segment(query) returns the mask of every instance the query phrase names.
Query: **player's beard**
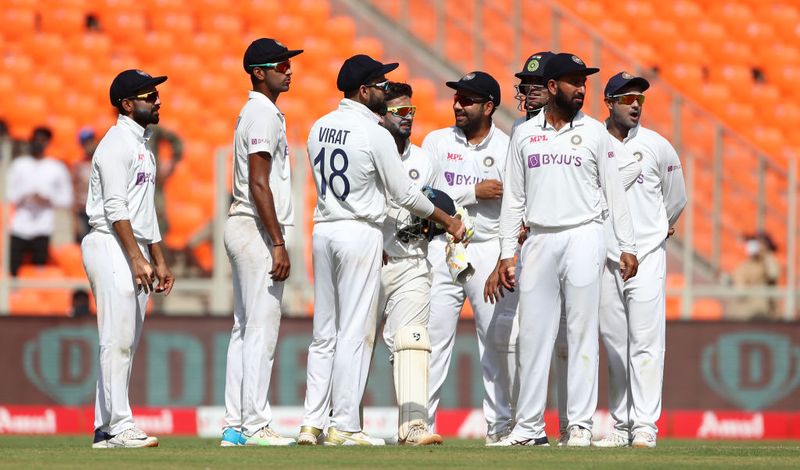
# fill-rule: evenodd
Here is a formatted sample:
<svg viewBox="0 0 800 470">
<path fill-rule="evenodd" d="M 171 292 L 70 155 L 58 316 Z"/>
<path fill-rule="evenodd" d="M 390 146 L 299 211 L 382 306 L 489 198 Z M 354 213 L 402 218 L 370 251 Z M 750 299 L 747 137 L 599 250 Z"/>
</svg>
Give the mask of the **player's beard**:
<svg viewBox="0 0 800 470">
<path fill-rule="evenodd" d="M 134 108 L 132 115 L 132 119 L 136 122 L 143 127 L 147 127 L 150 124 L 157 124 L 159 120 L 158 108 L 153 107 L 148 110 L 141 108 Z"/>
<path fill-rule="evenodd" d="M 381 116 L 385 115 L 387 112 L 387 107 L 385 101 L 385 97 L 382 92 L 370 94 L 370 97 L 366 104 L 367 108 L 371 110 L 372 112 Z"/>
<path fill-rule="evenodd" d="M 412 126 L 411 122 L 408 123 L 408 127 L 401 127 L 402 122 L 398 123 L 391 122 L 393 123 L 384 122 L 384 126 L 387 128 L 392 136 L 401 140 L 405 140 L 409 138 L 411 134 Z"/>
<path fill-rule="evenodd" d="M 581 110 L 583 104 L 583 100 L 579 103 L 575 103 L 572 99 L 567 96 L 560 87 L 557 87 L 556 96 L 555 94 L 554 100 L 556 107 L 557 107 L 569 113 L 569 115 L 574 116 L 577 112 Z"/>
</svg>

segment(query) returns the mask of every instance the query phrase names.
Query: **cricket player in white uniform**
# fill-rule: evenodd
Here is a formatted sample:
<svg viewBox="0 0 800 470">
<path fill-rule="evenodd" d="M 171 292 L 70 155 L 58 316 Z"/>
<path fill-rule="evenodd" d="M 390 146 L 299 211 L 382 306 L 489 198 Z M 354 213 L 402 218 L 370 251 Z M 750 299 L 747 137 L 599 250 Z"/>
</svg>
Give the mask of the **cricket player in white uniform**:
<svg viewBox="0 0 800 470">
<path fill-rule="evenodd" d="M 609 254 L 603 275 L 600 316 L 600 333 L 609 357 L 609 410 L 615 422 L 614 433 L 593 445 L 606 447 L 656 447 L 657 421 L 660 416 L 665 344 L 665 308 L 666 240 L 687 202 L 681 164 L 677 154 L 669 142 L 657 133 L 640 125 L 646 91 L 650 85 L 646 79 L 622 71 L 609 80 L 604 92 L 610 118 L 606 121 L 609 132 L 639 159 L 643 172 L 637 182 L 627 193 L 627 200 L 633 216 L 640 264 L 637 277 L 624 282 L 619 275 L 619 247 L 609 242 Z"/>
<path fill-rule="evenodd" d="M 444 237 L 438 237 L 430 243 L 428 255 L 433 271 L 429 332 L 432 346 L 430 374 L 429 426 L 433 427 L 442 389 L 450 364 L 459 314 L 466 299 L 469 298 L 474 312 L 484 389 L 483 410 L 487 423 L 487 439 L 492 440 L 507 430 L 513 418 L 510 407 L 510 399 L 505 388 L 495 380 L 505 356 L 499 354 L 494 346 L 492 321 L 496 306 L 483 302 L 484 282 L 494 268 L 499 255 L 499 219 L 508 136 L 493 124 L 492 116 L 500 103 L 500 87 L 496 80 L 485 72 L 477 71 L 466 74 L 457 81 L 446 82 L 447 86 L 456 90 L 453 107 L 456 125 L 431 132 L 423 141 L 423 148 L 435 158 L 441 173 L 437 187 L 452 197 L 457 204 L 465 207 L 475 224 L 474 235 L 466 250 L 468 259 L 476 272 L 463 286 L 453 279 L 446 263 Z"/>
<path fill-rule="evenodd" d="M 83 239 L 81 248 L 84 265 L 96 303 L 99 335 L 98 370 L 96 397 L 93 448 L 133 448 L 158 446 L 158 439 L 143 432 L 136 426 L 130 407 L 128 393 L 133 357 L 141 337 L 148 298 L 152 291 L 169 294 L 174 284 L 174 278 L 163 256 L 154 202 L 156 167 L 155 157 L 146 145 L 151 132 L 146 126 L 158 123 L 161 102 L 156 86 L 167 80 L 166 76 L 154 77 L 139 70 L 127 70 L 118 74 L 110 86 L 110 102 L 120 112 L 117 122 L 104 136 L 93 155 L 86 210 L 91 230 Z"/>
<path fill-rule="evenodd" d="M 388 199 L 388 214 L 382 226 L 383 232 L 384 265 L 381 271 L 381 287 L 378 310 L 385 315 L 383 338 L 391 354 L 399 415 L 398 443 L 410 445 L 442 444 L 442 437 L 428 430 L 428 380 L 430 348 L 428 329 L 431 289 L 431 270 L 427 259 L 428 241 L 433 233 L 424 233 L 431 226 Z M 409 141 L 416 107 L 411 104 L 412 88 L 406 83 L 391 83 L 386 96 L 387 113 L 383 117 L 382 124 L 394 138 L 404 170 L 415 186 L 433 188 L 438 173 L 434 166 L 435 162 L 428 153 Z"/>
<path fill-rule="evenodd" d="M 293 445 L 296 440 L 281 436 L 269 427 L 272 417 L 268 398 L 272 367 L 279 330 L 284 282 L 290 273 L 290 263 L 285 244 L 286 227 L 293 225 L 294 214 L 292 205 L 290 168 L 284 116 L 275 105 L 281 93 L 289 90 L 292 74 L 290 59 L 303 51 L 291 50 L 272 38 L 261 38 L 252 42 L 244 52 L 243 65 L 253 86 L 237 120 L 233 145 L 233 200 L 225 227 L 224 242 L 232 270 L 234 301 L 234 321 L 227 353 L 225 397 L 226 414 L 221 446 L 254 445 L 258 446 Z"/>
<path fill-rule="evenodd" d="M 307 147 L 318 195 L 312 244 L 315 299 L 312 343 L 309 348 L 305 413 L 298 444 L 315 444 L 329 415 L 330 423 L 324 443 L 328 445 L 372 445 L 381 443 L 363 434 L 359 410 L 367 378 L 377 326 L 378 300 L 380 290 L 383 240 L 381 226 L 386 216 L 386 194 L 397 204 L 417 216 L 430 219 L 442 225 L 459 242 L 464 234 L 464 224 L 435 207 L 411 180 L 403 169 L 394 140 L 387 130 L 379 125 L 379 116 L 386 113 L 385 90 L 389 83 L 384 75 L 396 68 L 398 64 L 383 64 L 365 55 L 356 55 L 344 62 L 337 79 L 337 87 L 345 96 L 336 110 L 320 118 L 310 130 Z"/>
<path fill-rule="evenodd" d="M 603 125 L 582 113 L 586 76 L 598 72 L 597 68 L 589 68 L 576 56 L 562 52 L 549 59 L 544 73 L 550 99 L 543 111 L 517 128 L 508 150 L 500 230 L 502 247 L 500 281 L 506 289 L 520 289 L 519 322 L 520 385 L 515 427 L 512 433 L 493 445 L 549 445 L 544 427 L 544 417 L 549 369 L 559 324 L 561 301 L 565 304 L 569 347 L 568 395 L 567 410 L 570 427 L 569 446 L 590 446 L 592 418 L 597 403 L 598 325 L 601 275 L 606 253 L 602 222 L 605 208 L 612 220 L 614 233 L 622 250 L 620 267 L 626 280 L 636 274 L 637 264 L 634 234 L 610 136 Z M 531 231 L 521 250 L 522 270 L 517 281 L 513 259 L 523 219 Z"/>
</svg>

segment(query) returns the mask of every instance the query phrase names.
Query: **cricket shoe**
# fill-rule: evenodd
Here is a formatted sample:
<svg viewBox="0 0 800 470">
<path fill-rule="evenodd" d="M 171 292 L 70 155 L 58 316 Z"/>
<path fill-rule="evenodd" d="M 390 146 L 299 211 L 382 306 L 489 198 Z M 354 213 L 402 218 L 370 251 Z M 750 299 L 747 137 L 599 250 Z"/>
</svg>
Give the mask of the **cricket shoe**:
<svg viewBox="0 0 800 470">
<path fill-rule="evenodd" d="M 617 433 L 613 433 L 601 440 L 592 442 L 592 447 L 609 448 L 620 448 L 629 447 L 629 442 L 628 438 Z"/>
<path fill-rule="evenodd" d="M 264 426 L 251 436 L 245 436 L 246 440 L 245 445 L 250 446 L 292 446 L 296 444 L 295 439 L 283 437 L 268 426 Z"/>
<path fill-rule="evenodd" d="M 133 448 L 156 447 L 159 445 L 158 438 L 148 435 L 139 429 L 135 428 L 130 428 L 110 438 L 107 442 L 107 448 Z"/>
<path fill-rule="evenodd" d="M 485 444 L 488 447 L 497 447 L 520 446 L 532 446 L 549 447 L 549 442 L 547 437 L 545 436 L 538 438 L 528 438 L 519 436 L 512 433 L 497 442 Z"/>
<path fill-rule="evenodd" d="M 220 447 L 225 447 L 244 446 L 247 440 L 243 433 L 235 429 L 231 428 L 226 428 L 223 433 L 220 443 Z"/>
<path fill-rule="evenodd" d="M 442 437 L 438 434 L 429 432 L 426 425 L 422 424 L 418 424 L 411 426 L 405 439 L 398 442 L 401 445 L 423 446 L 430 445 L 439 445 L 443 443 Z"/>
<path fill-rule="evenodd" d="M 514 426 L 510 426 L 499 432 L 492 434 L 487 434 L 485 440 L 485 445 L 489 445 L 494 444 L 499 442 L 511 434 L 513 427 Z"/>
<path fill-rule="evenodd" d="M 322 434 L 322 429 L 316 428 L 312 426 L 302 426 L 297 440 L 297 445 L 316 445 L 320 442 Z"/>
<path fill-rule="evenodd" d="M 639 431 L 635 432 L 633 436 L 632 447 L 637 448 L 652 448 L 656 447 L 656 435 L 650 432 L 646 431 Z"/>
<path fill-rule="evenodd" d="M 567 442 L 567 447 L 589 447 L 591 444 L 591 438 L 592 434 L 589 430 L 577 425 L 574 425 L 569 428 L 569 438 Z"/>
<path fill-rule="evenodd" d="M 112 437 L 109 433 L 102 431 L 99 428 L 95 430 L 94 435 L 92 446 L 93 449 L 101 449 L 108 448 L 108 442 Z"/>
<path fill-rule="evenodd" d="M 371 437 L 362 431 L 358 432 L 348 432 L 340 431 L 331 426 L 328 431 L 324 441 L 324 446 L 381 446 L 385 445 L 385 440 Z"/>
</svg>

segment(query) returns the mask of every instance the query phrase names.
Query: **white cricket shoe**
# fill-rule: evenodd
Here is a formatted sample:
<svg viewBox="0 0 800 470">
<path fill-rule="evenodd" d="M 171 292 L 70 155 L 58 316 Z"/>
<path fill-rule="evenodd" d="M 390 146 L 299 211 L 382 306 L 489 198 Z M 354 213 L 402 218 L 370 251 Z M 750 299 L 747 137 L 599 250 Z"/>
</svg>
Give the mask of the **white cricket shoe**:
<svg viewBox="0 0 800 470">
<path fill-rule="evenodd" d="M 130 428 L 110 438 L 107 442 L 107 448 L 133 448 L 156 447 L 160 444 L 157 437 L 149 436 L 138 428 Z"/>
<path fill-rule="evenodd" d="M 383 439 L 371 437 L 362 431 L 358 432 L 348 432 L 340 431 L 331 426 L 328 429 L 324 442 L 325 446 L 380 446 L 384 446 L 385 442 Z"/>
<path fill-rule="evenodd" d="M 632 447 L 637 448 L 652 448 L 656 447 L 656 435 L 650 432 L 646 431 L 636 431 L 633 436 Z"/>
<path fill-rule="evenodd" d="M 291 446 L 296 444 L 295 439 L 281 436 L 268 426 L 264 426 L 251 436 L 246 436 L 245 434 L 246 439 L 245 446 Z"/>
<path fill-rule="evenodd" d="M 577 425 L 574 425 L 569 428 L 569 437 L 567 442 L 567 446 L 572 447 L 589 447 L 591 444 L 591 433 L 589 430 Z"/>
<path fill-rule="evenodd" d="M 416 424 L 411 426 L 405 439 L 398 442 L 401 445 L 423 446 L 428 445 L 439 445 L 443 443 L 442 437 L 438 434 L 429 432 L 425 424 Z"/>
<path fill-rule="evenodd" d="M 620 448 L 629 447 L 629 442 L 628 438 L 617 433 L 612 433 L 604 439 L 592 442 L 592 447 L 609 448 Z"/>
<path fill-rule="evenodd" d="M 316 428 L 312 426 L 302 426 L 297 440 L 297 445 L 315 445 L 319 444 L 322 439 L 322 429 Z"/>
<path fill-rule="evenodd" d="M 492 434 L 486 434 L 485 442 L 486 446 L 499 442 L 511 434 L 514 426 L 510 426 L 499 432 Z"/>
<path fill-rule="evenodd" d="M 538 438 L 528 438 L 516 435 L 513 432 L 497 442 L 485 444 L 488 447 L 499 447 L 522 446 L 534 446 L 549 447 L 549 442 L 547 437 L 545 436 Z"/>
</svg>

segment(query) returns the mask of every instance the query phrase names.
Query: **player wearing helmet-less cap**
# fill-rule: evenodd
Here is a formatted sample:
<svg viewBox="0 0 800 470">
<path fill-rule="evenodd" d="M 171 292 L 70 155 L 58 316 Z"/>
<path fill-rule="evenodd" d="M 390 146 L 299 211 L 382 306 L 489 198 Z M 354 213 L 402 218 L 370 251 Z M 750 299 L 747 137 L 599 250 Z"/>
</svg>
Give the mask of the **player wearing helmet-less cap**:
<svg viewBox="0 0 800 470">
<path fill-rule="evenodd" d="M 169 294 L 173 286 L 174 278 L 166 263 L 160 245 L 161 236 L 158 227 L 154 202 L 156 166 L 155 158 L 146 145 L 150 135 L 147 125 L 158 123 L 161 103 L 156 87 L 167 80 L 166 76 L 154 77 L 140 70 L 127 70 L 118 74 L 110 86 L 110 102 L 120 112 L 117 122 L 102 138 L 93 156 L 86 207 L 91 232 L 83 238 L 81 245 L 84 266 L 96 301 L 99 336 L 98 365 L 93 448 L 133 448 L 158 446 L 158 439 L 145 433 L 136 427 L 130 407 L 128 393 L 133 357 L 141 337 L 149 293 L 154 291 Z"/>
<path fill-rule="evenodd" d="M 426 258 L 430 234 L 424 234 L 425 224 L 389 198 L 387 216 L 382 226 L 383 230 L 384 265 L 381 271 L 381 292 L 378 309 L 385 314 L 384 340 L 390 351 L 394 373 L 394 382 L 399 410 L 398 443 L 410 445 L 442 444 L 442 436 L 429 432 L 427 407 L 430 342 L 428 334 L 431 288 L 430 266 Z M 383 116 L 382 124 L 394 138 L 404 170 L 413 183 L 419 188 L 434 186 L 437 173 L 434 168 L 435 161 L 422 149 L 409 141 L 416 108 L 411 102 L 412 88 L 406 83 L 391 83 L 386 94 L 387 112 Z M 437 197 L 446 197 L 445 193 L 439 193 Z"/>
<path fill-rule="evenodd" d="M 287 227 L 293 225 L 294 214 L 291 198 L 291 180 L 284 117 L 276 105 L 279 95 L 289 90 L 292 74 L 290 59 L 304 51 L 292 50 L 272 38 L 261 38 L 252 42 L 244 52 L 243 67 L 250 77 L 252 88 L 238 118 L 234 135 L 233 200 L 225 226 L 224 242 L 232 270 L 234 302 L 234 321 L 227 353 L 225 392 L 225 424 L 220 446 L 255 445 L 261 446 L 294 445 L 294 439 L 282 437 L 271 428 L 272 414 L 268 399 L 271 374 L 281 315 L 280 309 L 284 283 L 289 274 L 290 266 L 285 241 Z"/>
<path fill-rule="evenodd" d="M 605 258 L 605 246 L 602 223 L 605 208 L 611 218 L 615 235 L 622 250 L 620 268 L 625 279 L 634 276 L 638 265 L 633 230 L 610 136 L 602 124 L 580 112 L 585 94 L 586 76 L 598 72 L 597 68 L 587 68 L 581 59 L 571 54 L 557 54 L 546 64 L 545 77 L 550 98 L 542 113 L 518 127 L 509 146 L 501 220 L 501 252 L 500 280 L 504 287 L 520 289 L 519 319 L 520 335 L 520 388 L 515 429 L 495 446 L 548 445 L 543 419 L 550 362 L 559 324 L 561 301 L 565 304 L 569 347 L 568 394 L 567 411 L 570 427 L 569 446 L 588 446 L 591 441 L 592 416 L 596 408 L 597 394 L 598 341 L 597 336 L 601 275 Z M 521 220 L 532 229 L 521 250 L 522 270 L 517 279 L 513 259 Z"/>
<path fill-rule="evenodd" d="M 635 231 L 640 262 L 639 271 L 635 278 L 624 281 L 618 273 L 619 247 L 610 239 L 602 284 L 600 318 L 600 333 L 608 355 L 609 389 L 609 409 L 615 422 L 613 434 L 593 445 L 603 447 L 655 447 L 657 431 L 656 423 L 660 415 L 665 343 L 665 308 L 666 240 L 686 204 L 685 187 L 679 159 L 671 144 L 657 133 L 640 125 L 646 91 L 650 85 L 646 79 L 621 72 L 609 79 L 605 89 L 605 102 L 610 115 L 606 123 L 609 132 L 637 157 L 644 171 L 638 181 L 626 195 L 635 222 Z"/>
<path fill-rule="evenodd" d="M 312 344 L 309 348 L 305 413 L 301 430 L 301 443 L 314 444 L 331 411 L 330 424 L 325 440 L 325 445 L 369 445 L 382 444 L 363 433 L 359 410 L 366 383 L 376 333 L 383 239 L 381 227 L 386 215 L 385 193 L 396 203 L 413 214 L 439 222 L 459 242 L 464 235 L 464 224 L 434 206 L 404 172 L 394 140 L 388 131 L 379 125 L 379 116 L 386 113 L 385 93 L 389 83 L 385 76 L 399 64 L 383 64 L 365 55 L 357 55 L 345 60 L 337 79 L 337 88 L 345 94 L 337 109 L 317 120 L 310 131 L 307 143 L 309 159 L 318 195 L 312 244 L 315 300 Z"/>
<path fill-rule="evenodd" d="M 513 418 L 506 390 L 496 384 L 496 374 L 504 357 L 499 356 L 494 345 L 494 335 L 491 324 L 496 306 L 483 302 L 484 281 L 494 267 L 499 255 L 499 218 L 508 136 L 493 124 L 492 116 L 500 102 L 500 87 L 496 80 L 485 72 L 478 71 L 467 74 L 457 81 L 447 82 L 447 86 L 456 90 L 453 107 L 455 118 L 454 126 L 431 132 L 424 140 L 423 147 L 436 159 L 440 169 L 439 189 L 450 195 L 457 204 L 464 206 L 475 223 L 475 233 L 465 252 L 476 273 L 463 285 L 454 281 L 447 264 L 444 237 L 438 237 L 431 241 L 428 256 L 433 270 L 430 329 L 432 351 L 431 355 L 429 422 L 432 427 L 443 384 L 449 368 L 458 317 L 466 298 L 470 299 L 474 313 L 484 388 L 483 410 L 487 423 L 487 440 L 490 442 L 507 431 Z"/>
</svg>

